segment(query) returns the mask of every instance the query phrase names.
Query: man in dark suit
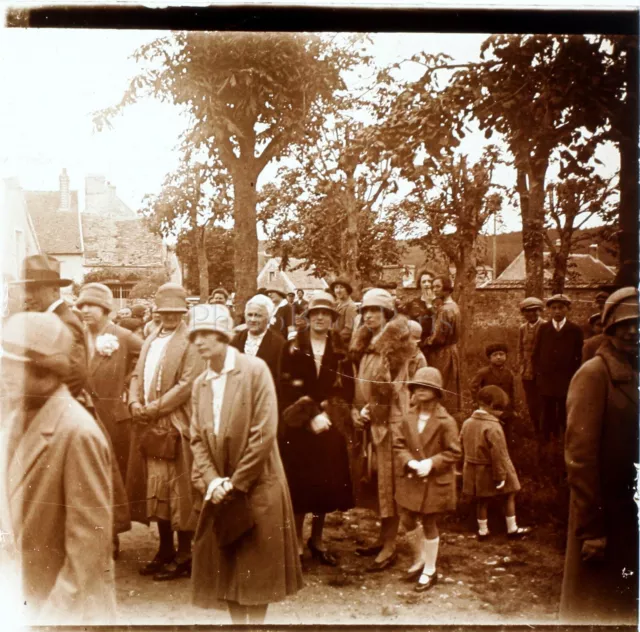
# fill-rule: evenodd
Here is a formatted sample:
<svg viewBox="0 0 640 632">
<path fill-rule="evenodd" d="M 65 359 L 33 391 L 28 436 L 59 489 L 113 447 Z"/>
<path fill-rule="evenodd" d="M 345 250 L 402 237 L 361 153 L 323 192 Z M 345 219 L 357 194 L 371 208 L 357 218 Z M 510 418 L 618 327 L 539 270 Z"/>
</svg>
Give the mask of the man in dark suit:
<svg viewBox="0 0 640 632">
<path fill-rule="evenodd" d="M 576 324 L 568 320 L 567 316 L 572 302 L 566 295 L 558 294 L 549 298 L 545 303 L 552 319 L 540 326 L 533 350 L 532 360 L 536 382 L 541 402 L 541 439 L 547 443 L 552 435 L 560 436 L 566 427 L 566 397 L 571 380 L 580 366 L 583 341 L 583 330 Z"/>
<path fill-rule="evenodd" d="M 261 358 L 267 363 L 276 386 L 280 383 L 280 370 L 282 351 L 285 341 L 276 328 L 268 326 L 274 310 L 273 302 L 264 295 L 256 295 L 248 301 L 245 307 L 245 321 L 248 328 L 237 333 L 231 341 L 231 345 L 241 352 Z"/>
</svg>

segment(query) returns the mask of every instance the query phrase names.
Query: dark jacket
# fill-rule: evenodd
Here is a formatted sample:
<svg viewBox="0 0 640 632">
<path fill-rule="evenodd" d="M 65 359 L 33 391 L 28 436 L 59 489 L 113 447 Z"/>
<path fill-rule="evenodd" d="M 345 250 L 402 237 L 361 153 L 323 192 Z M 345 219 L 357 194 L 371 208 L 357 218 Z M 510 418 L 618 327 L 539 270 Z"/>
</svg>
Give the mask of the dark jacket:
<svg viewBox="0 0 640 632">
<path fill-rule="evenodd" d="M 502 420 L 505 421 L 513 417 L 515 405 L 515 386 L 513 373 L 505 365 L 500 371 L 491 365 L 479 369 L 472 379 L 470 385 L 471 394 L 476 405 L 477 403 L 477 396 L 479 391 L 483 388 L 491 385 L 499 387 L 506 393 L 509 398 L 509 405 L 504 414 Z"/>
<path fill-rule="evenodd" d="M 62 302 L 53 311 L 67 326 L 73 337 L 73 345 L 70 357 L 71 363 L 71 369 L 65 382 L 72 396 L 76 399 L 86 387 L 88 372 L 88 363 L 87 348 L 83 324 L 73 312 L 66 302 Z"/>
<path fill-rule="evenodd" d="M 591 624 L 637 624 L 638 562 L 638 516 L 634 495 L 637 474 L 635 464 L 639 462 L 638 389 L 637 367 L 607 339 L 593 358 L 581 367 L 571 382 L 567 400 L 568 419 L 565 440 L 565 456 L 570 494 L 570 510 L 567 548 L 560 614 L 564 622 Z M 580 557 L 583 540 L 607 537 L 604 562 L 583 562 Z"/>
<path fill-rule="evenodd" d="M 285 339 L 273 328 L 269 327 L 266 332 L 257 353 L 257 357 L 265 361 L 270 370 L 272 376 L 277 389 L 280 381 L 282 350 L 285 344 Z M 230 344 L 243 354 L 248 334 L 248 330 L 246 329 L 237 333 L 232 340 Z"/>
<path fill-rule="evenodd" d="M 606 339 L 606 335 L 602 333 L 592 336 L 587 339 L 585 339 L 582 350 L 582 362 L 583 364 L 594 357 L 595 357 L 596 353 L 602 344 Z"/>
<path fill-rule="evenodd" d="M 568 319 L 560 332 L 556 331 L 551 321 L 542 324 L 539 329 L 534 348 L 532 359 L 536 382 L 541 396 L 565 398 L 571 379 L 580 366 L 583 340 L 583 333 L 580 327 Z"/>
<path fill-rule="evenodd" d="M 421 433 L 418 432 L 418 411 L 414 407 L 400 424 L 393 428 L 393 447 L 396 466 L 396 488 L 395 497 L 398 504 L 406 509 L 424 514 L 437 513 L 456 510 L 456 491 L 454 465 L 462 457 L 456 422 L 440 404 L 434 412 Z M 430 457 L 433 463 L 431 473 L 425 478 L 419 478 L 406 465 L 412 460 L 422 460 Z"/>
<path fill-rule="evenodd" d="M 316 370 L 308 331 L 303 331 L 285 346 L 282 360 L 281 399 L 282 420 L 280 426 L 279 443 L 295 513 L 327 513 L 337 510 L 346 510 L 354 506 L 347 445 L 352 438 L 350 409 L 354 394 L 353 368 L 338 332 L 329 331 L 319 374 Z M 333 424 L 330 429 L 316 435 L 310 429 L 310 421 L 324 409 Z"/>
</svg>

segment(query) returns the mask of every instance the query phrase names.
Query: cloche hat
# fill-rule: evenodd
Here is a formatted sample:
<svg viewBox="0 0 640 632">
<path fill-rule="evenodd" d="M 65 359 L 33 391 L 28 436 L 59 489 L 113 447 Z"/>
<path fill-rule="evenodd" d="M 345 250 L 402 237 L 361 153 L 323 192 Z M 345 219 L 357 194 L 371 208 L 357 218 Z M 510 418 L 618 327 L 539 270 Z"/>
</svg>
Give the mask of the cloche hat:
<svg viewBox="0 0 640 632">
<path fill-rule="evenodd" d="M 229 311 L 225 305 L 217 304 L 199 304 L 192 307 L 190 311 L 189 324 L 189 339 L 193 340 L 194 335 L 199 331 L 217 332 L 221 334 L 226 338 L 227 342 L 231 340 L 234 334 L 234 323 Z"/>
<path fill-rule="evenodd" d="M 166 283 L 159 287 L 155 295 L 156 313 L 185 313 L 188 311 L 187 302 L 187 292 L 181 285 L 174 283 Z"/>
<path fill-rule="evenodd" d="M 602 315 L 602 320 L 604 327 L 604 333 L 611 334 L 614 326 L 619 323 L 624 321 L 635 320 L 639 319 L 638 296 L 638 290 L 634 287 L 625 287 L 616 291 L 609 296 L 605 304 Z"/>
<path fill-rule="evenodd" d="M 395 311 L 394 299 L 388 291 L 381 288 L 374 288 L 369 290 L 364 294 L 360 309 L 361 314 L 367 307 L 378 307 L 384 310 L 388 318 L 390 318 L 394 315 Z"/>
<path fill-rule="evenodd" d="M 422 386 L 431 388 L 437 391 L 440 396 L 442 396 L 443 380 L 440 371 L 434 367 L 421 367 L 415 374 L 408 384 L 408 387 L 411 392 L 416 386 Z"/>
<path fill-rule="evenodd" d="M 315 293 L 313 297 L 310 300 L 305 315 L 309 315 L 313 310 L 324 309 L 330 311 L 335 318 L 339 315 L 335 307 L 335 300 L 333 296 L 327 292 L 323 291 L 320 291 Z"/>
<path fill-rule="evenodd" d="M 113 309 L 113 295 L 111 289 L 106 285 L 99 283 L 88 283 L 81 288 L 79 296 L 76 302 L 76 307 L 81 308 L 83 304 L 98 305 L 110 313 Z"/>
</svg>

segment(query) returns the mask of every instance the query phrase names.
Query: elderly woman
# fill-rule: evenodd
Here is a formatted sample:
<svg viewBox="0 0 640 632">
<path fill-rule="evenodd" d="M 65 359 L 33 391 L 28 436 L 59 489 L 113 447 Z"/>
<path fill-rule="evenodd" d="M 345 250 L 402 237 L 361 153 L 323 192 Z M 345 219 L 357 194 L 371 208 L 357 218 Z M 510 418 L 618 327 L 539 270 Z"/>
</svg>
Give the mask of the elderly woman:
<svg viewBox="0 0 640 632">
<path fill-rule="evenodd" d="M 622 625 L 638 625 L 638 509 L 633 497 L 637 486 L 636 465 L 639 461 L 638 392 L 638 290 L 629 286 L 615 292 L 607 299 L 602 318 L 606 339 L 591 360 L 582 365 L 571 381 L 567 399 L 568 418 L 565 439 L 565 456 L 570 494 L 570 508 L 567 551 L 559 617 L 566 623 Z"/>
<path fill-rule="evenodd" d="M 268 326 L 275 311 L 275 307 L 272 300 L 264 295 L 259 294 L 249 299 L 245 307 L 245 319 L 246 329 L 238 332 L 231 341 L 231 345 L 241 352 L 264 360 L 269 368 L 275 384 L 279 385 L 282 351 L 285 341 L 276 328 Z"/>
<path fill-rule="evenodd" d="M 385 289 L 373 288 L 363 296 L 362 305 L 363 326 L 356 330 L 351 345 L 351 351 L 358 370 L 356 381 L 354 423 L 359 430 L 354 441 L 353 476 L 355 481 L 357 506 L 375 510 L 381 519 L 381 529 L 378 541 L 372 546 L 356 550 L 357 555 L 376 556 L 368 570 L 374 572 L 384 570 L 396 562 L 395 545 L 399 521 L 394 495 L 394 483 L 392 427 L 400 422 L 408 409 L 408 363 L 415 353 L 406 317 L 394 315 L 394 299 Z"/>
<path fill-rule="evenodd" d="M 156 521 L 159 535 L 159 549 L 153 560 L 140 569 L 140 575 L 152 575 L 154 580 L 163 581 L 191 575 L 191 542 L 195 525 L 193 506 L 194 500 L 190 480 L 192 461 L 189 439 L 191 391 L 194 380 L 204 370 L 204 363 L 188 340 L 188 330 L 182 318 L 187 311 L 186 292 L 179 284 L 167 283 L 159 288 L 155 296 L 156 310 L 161 320 L 161 327 L 146 339 L 131 379 L 129 394 L 129 406 L 133 420 L 142 422 L 137 429 L 138 448 L 130 454 L 127 487 L 130 500 L 141 497 L 145 501 L 143 510 L 133 504 L 132 513 L 141 512 L 140 522 Z M 174 548 L 174 531 L 177 532 L 178 548 Z"/>
<path fill-rule="evenodd" d="M 345 511 L 354 506 L 347 443 L 351 428 L 351 407 L 354 389 L 352 365 L 339 331 L 332 330 L 332 324 L 338 316 L 334 298 L 326 292 L 317 292 L 311 300 L 306 313 L 311 327 L 301 332 L 285 346 L 282 362 L 281 396 L 282 422 L 279 444 L 291 494 L 295 516 L 299 551 L 302 556 L 303 526 L 306 513 L 312 513 L 311 536 L 307 543 L 313 557 L 323 564 L 335 566 L 339 563 L 336 556 L 325 548 L 322 539 L 325 514 L 338 510 Z"/>
<path fill-rule="evenodd" d="M 229 345 L 232 336 L 233 322 L 227 307 L 219 305 L 198 305 L 193 309 L 190 325 L 190 339 L 209 367 L 194 383 L 192 396 L 191 445 L 194 458 L 193 483 L 205 498 L 194 540 L 192 586 L 194 604 L 204 608 L 222 608 L 226 604 L 234 624 L 261 623 L 264 619 L 268 605 L 298 591 L 302 587 L 301 571 L 293 522 L 293 512 L 285 475 L 276 442 L 278 417 L 275 388 L 268 368 L 263 360 L 239 352 Z"/>
<path fill-rule="evenodd" d="M 461 334 L 461 315 L 458 306 L 453 300 L 451 296 L 453 289 L 450 277 L 439 275 L 433 279 L 432 287 L 437 301 L 441 303 L 437 310 L 433 331 L 426 341 L 424 348 L 428 365 L 437 368 L 443 376 L 443 404 L 449 413 L 453 415 L 461 410 L 460 362 L 457 344 Z"/>
</svg>

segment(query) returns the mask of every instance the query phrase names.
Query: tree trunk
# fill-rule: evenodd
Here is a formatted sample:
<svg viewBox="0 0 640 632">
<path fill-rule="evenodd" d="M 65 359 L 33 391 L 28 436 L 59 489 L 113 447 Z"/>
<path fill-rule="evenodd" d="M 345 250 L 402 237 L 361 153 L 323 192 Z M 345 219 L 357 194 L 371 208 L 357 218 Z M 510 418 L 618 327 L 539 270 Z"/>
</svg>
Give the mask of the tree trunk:
<svg viewBox="0 0 640 632">
<path fill-rule="evenodd" d="M 638 182 L 639 178 L 637 146 L 638 106 L 637 97 L 638 79 L 637 38 L 625 38 L 627 53 L 625 73 L 626 72 L 627 93 L 624 111 L 619 130 L 620 140 L 618 144 L 620 155 L 620 186 L 619 223 L 620 227 L 619 244 L 619 269 L 616 278 L 616 285 L 638 287 Z"/>
<path fill-rule="evenodd" d="M 345 208 L 347 216 L 347 222 L 344 242 L 344 268 L 347 278 L 351 283 L 354 290 L 355 296 L 360 296 L 361 286 L 357 264 L 359 255 L 358 248 L 358 234 L 359 206 L 355 197 L 354 185 L 352 173 L 348 177 L 344 194 L 345 202 Z"/>
<path fill-rule="evenodd" d="M 522 235 L 526 274 L 525 283 L 525 295 L 542 298 L 544 291 L 544 178 L 546 170 L 546 164 L 544 169 L 529 169 L 527 174 L 522 167 L 518 168 L 517 177 L 517 189 L 520 201 L 523 228 Z"/>
<path fill-rule="evenodd" d="M 459 344 L 459 353 L 462 360 L 461 365 L 462 378 L 466 383 L 466 364 L 464 360 L 470 339 L 477 331 L 473 326 L 475 309 L 476 269 L 476 259 L 473 241 L 462 246 L 460 250 L 460 256 L 456 262 L 456 274 L 454 292 L 454 297 L 459 307 L 461 314 L 461 325 L 462 329 Z"/>
<path fill-rule="evenodd" d="M 206 303 L 209 296 L 209 288 L 208 265 L 206 249 L 206 226 L 202 226 L 194 228 L 195 236 L 194 240 L 196 248 L 198 269 L 200 303 Z"/>
<path fill-rule="evenodd" d="M 569 258 L 569 244 L 561 244 L 554 258 L 554 268 L 552 281 L 551 294 L 563 294 L 566 281 L 566 277 Z"/>
<path fill-rule="evenodd" d="M 258 247 L 256 206 L 257 202 L 256 187 L 256 179 L 251 168 L 237 168 L 232 175 L 234 188 L 234 261 L 236 286 L 235 305 L 235 313 L 243 313 L 245 302 L 255 294 L 257 288 L 258 262 Z"/>
</svg>

